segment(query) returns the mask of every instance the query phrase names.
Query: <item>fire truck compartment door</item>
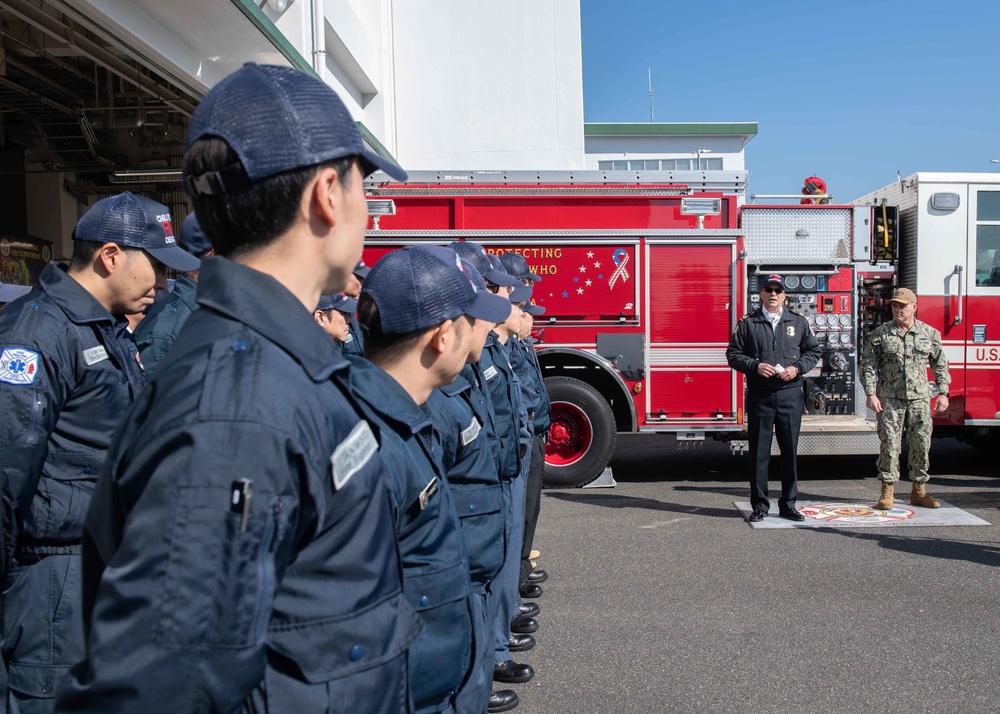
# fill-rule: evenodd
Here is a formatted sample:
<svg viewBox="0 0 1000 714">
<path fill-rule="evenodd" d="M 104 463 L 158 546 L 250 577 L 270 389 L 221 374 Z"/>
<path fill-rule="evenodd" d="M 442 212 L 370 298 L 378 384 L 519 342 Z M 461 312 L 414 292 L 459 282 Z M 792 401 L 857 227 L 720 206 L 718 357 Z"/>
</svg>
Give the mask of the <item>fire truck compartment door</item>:
<svg viewBox="0 0 1000 714">
<path fill-rule="evenodd" d="M 969 186 L 968 207 L 968 257 L 964 274 L 966 303 L 961 328 L 965 341 L 964 357 L 956 348 L 950 348 L 947 336 L 944 341 L 952 378 L 951 393 L 965 396 L 964 417 L 966 423 L 1000 422 L 1000 383 L 997 376 L 1000 372 L 1000 182 L 993 184 L 974 184 Z M 964 362 L 964 386 L 962 381 Z"/>
<path fill-rule="evenodd" d="M 633 380 L 641 380 L 645 374 L 645 336 L 640 333 L 625 334 L 603 333 L 598 333 L 596 337 L 596 352 L 603 358 L 610 360 L 626 379 Z"/>
<path fill-rule="evenodd" d="M 727 365 L 725 353 L 737 317 L 737 254 L 735 242 L 707 238 L 702 241 L 690 240 L 648 243 L 647 319 L 648 350 L 647 411 L 650 424 L 681 423 L 685 421 L 711 419 L 717 422 L 735 422 L 738 410 L 736 373 Z"/>
</svg>

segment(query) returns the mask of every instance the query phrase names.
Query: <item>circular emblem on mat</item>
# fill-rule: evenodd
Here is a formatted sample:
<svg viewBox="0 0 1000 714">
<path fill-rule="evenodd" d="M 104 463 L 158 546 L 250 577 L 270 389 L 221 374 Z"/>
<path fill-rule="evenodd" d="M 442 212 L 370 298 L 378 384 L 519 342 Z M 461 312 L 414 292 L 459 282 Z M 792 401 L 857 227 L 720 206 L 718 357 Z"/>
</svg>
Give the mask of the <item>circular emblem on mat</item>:
<svg viewBox="0 0 1000 714">
<path fill-rule="evenodd" d="M 868 504 L 822 503 L 813 503 L 805 506 L 800 506 L 799 511 L 809 518 L 820 521 L 829 522 L 852 523 L 879 523 L 903 521 L 912 519 L 915 513 L 912 509 L 898 507 L 888 510 L 877 509 Z"/>
</svg>

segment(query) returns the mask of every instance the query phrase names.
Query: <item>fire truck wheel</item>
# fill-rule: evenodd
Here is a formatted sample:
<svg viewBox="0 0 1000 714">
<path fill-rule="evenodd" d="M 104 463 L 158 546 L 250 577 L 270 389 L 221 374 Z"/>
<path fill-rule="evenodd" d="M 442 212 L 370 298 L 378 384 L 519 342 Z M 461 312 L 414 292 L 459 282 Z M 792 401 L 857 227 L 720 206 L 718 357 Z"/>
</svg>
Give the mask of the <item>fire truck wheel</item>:
<svg viewBox="0 0 1000 714">
<path fill-rule="evenodd" d="M 544 380 L 551 402 L 551 421 L 546 448 L 546 461 L 543 473 L 544 487 L 565 488 L 584 486 L 599 477 L 612 456 L 616 440 L 616 426 L 613 414 L 607 401 L 595 388 L 579 380 L 566 377 L 551 377 Z"/>
</svg>

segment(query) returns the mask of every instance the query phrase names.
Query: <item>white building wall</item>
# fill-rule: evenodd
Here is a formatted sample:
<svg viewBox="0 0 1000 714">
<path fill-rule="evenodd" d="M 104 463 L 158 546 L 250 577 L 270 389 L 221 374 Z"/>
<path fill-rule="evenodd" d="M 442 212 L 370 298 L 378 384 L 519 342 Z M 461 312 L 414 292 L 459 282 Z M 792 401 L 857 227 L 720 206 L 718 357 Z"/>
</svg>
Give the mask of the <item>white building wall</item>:
<svg viewBox="0 0 1000 714">
<path fill-rule="evenodd" d="M 586 169 L 598 169 L 600 161 L 656 159 L 675 159 L 722 158 L 724 170 L 741 170 L 745 169 L 743 136 L 693 136 L 657 134 L 653 135 L 607 135 L 587 136 L 585 142 Z"/>
<path fill-rule="evenodd" d="M 580 169 L 584 167 L 582 58 L 579 0 L 509 0 L 503 3 L 471 3 L 466 0 L 392 0 L 391 7 L 393 73 L 395 86 L 395 146 L 387 146 L 406 169 Z"/>
</svg>

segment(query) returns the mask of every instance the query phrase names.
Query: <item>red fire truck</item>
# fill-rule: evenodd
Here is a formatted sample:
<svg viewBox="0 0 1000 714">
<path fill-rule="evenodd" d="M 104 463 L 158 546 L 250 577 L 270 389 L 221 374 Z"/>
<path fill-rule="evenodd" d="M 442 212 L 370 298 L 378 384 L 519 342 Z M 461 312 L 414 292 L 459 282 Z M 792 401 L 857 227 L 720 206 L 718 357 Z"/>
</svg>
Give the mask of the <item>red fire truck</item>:
<svg viewBox="0 0 1000 714">
<path fill-rule="evenodd" d="M 724 354 L 735 320 L 756 306 L 760 274 L 781 272 L 791 308 L 806 314 L 825 349 L 820 365 L 806 376 L 804 420 L 799 453 L 877 453 L 878 439 L 856 376 L 864 334 L 888 316 L 887 300 L 896 283 L 914 288 L 921 297 L 920 317 L 944 332 L 942 320 L 955 318 L 971 288 L 964 287 L 946 306 L 940 279 L 936 291 L 902 268 L 921 241 L 899 235 L 910 214 L 897 215 L 903 199 L 859 201 L 856 205 L 819 204 L 810 205 L 744 204 L 747 173 L 741 171 L 585 172 L 415 172 L 406 184 L 389 183 L 379 174 L 366 184 L 371 220 L 364 256 L 369 265 L 387 251 L 412 243 L 446 244 L 459 239 L 475 240 L 494 253 L 519 252 L 543 281 L 535 286 L 533 300 L 547 309 L 535 325 L 540 339 L 538 354 L 553 405 L 545 477 L 548 486 L 579 486 L 600 477 L 613 454 L 617 432 L 661 432 L 691 445 L 710 439 L 730 441 L 735 452 L 746 448 L 742 376 L 729 369 Z M 988 394 L 989 424 L 969 414 L 963 390 L 966 378 L 953 370 L 952 409 L 942 424 L 957 427 L 999 425 L 996 381 Z M 1000 217 L 994 217 L 984 241 L 979 263 L 991 260 L 1000 240 Z M 1000 351 L 1000 341 L 989 343 L 983 334 L 984 363 Z M 960 349 L 955 331 L 945 335 L 950 357 Z M 927 262 L 941 263 L 937 251 Z"/>
</svg>

